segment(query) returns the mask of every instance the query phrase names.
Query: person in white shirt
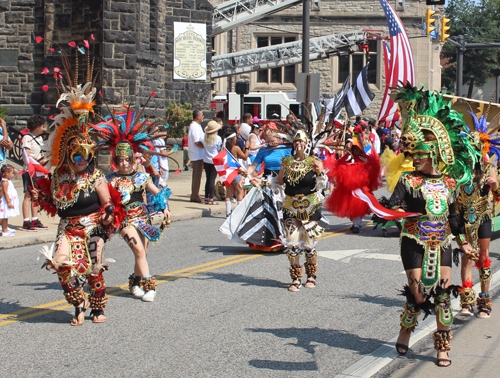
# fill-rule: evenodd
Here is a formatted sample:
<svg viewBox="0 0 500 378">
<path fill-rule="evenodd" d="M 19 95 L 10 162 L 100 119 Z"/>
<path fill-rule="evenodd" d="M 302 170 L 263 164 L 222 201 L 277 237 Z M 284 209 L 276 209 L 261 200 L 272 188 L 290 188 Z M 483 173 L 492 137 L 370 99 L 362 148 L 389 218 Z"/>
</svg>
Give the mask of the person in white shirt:
<svg viewBox="0 0 500 378">
<path fill-rule="evenodd" d="M 162 154 L 158 155 L 159 171 L 160 176 L 159 179 L 159 187 L 166 187 L 169 176 L 169 165 L 168 158 L 174 151 L 171 149 L 167 151 L 166 146 L 165 139 L 161 138 L 156 139 L 152 142 L 156 146 L 155 151 Z M 154 134 L 156 135 L 160 133 L 160 130 Z"/>
<path fill-rule="evenodd" d="M 251 123 L 252 125 L 253 117 L 251 113 L 245 113 L 243 117 L 243 121 L 241 124 L 241 137 L 246 141 L 244 142 L 249 141 L 249 137 L 252 130 Z"/>
<path fill-rule="evenodd" d="M 202 111 L 198 110 L 193 110 L 193 120 L 189 127 L 188 140 L 188 147 L 189 157 L 191 161 L 192 169 L 192 187 L 191 191 L 190 202 L 196 202 L 201 203 L 202 201 L 199 194 L 200 189 L 203 165 L 203 159 L 205 152 L 203 143 L 204 137 L 204 133 L 201 124 L 204 117 Z"/>
<path fill-rule="evenodd" d="M 223 126 L 214 120 L 209 122 L 205 128 L 205 135 L 204 142 L 205 154 L 203 160 L 206 177 L 205 190 L 205 204 L 210 205 L 218 205 L 218 203 L 213 200 L 215 193 L 215 180 L 217 176 L 217 172 L 213 163 L 213 159 L 222 149 L 222 138 L 216 132 Z"/>
</svg>

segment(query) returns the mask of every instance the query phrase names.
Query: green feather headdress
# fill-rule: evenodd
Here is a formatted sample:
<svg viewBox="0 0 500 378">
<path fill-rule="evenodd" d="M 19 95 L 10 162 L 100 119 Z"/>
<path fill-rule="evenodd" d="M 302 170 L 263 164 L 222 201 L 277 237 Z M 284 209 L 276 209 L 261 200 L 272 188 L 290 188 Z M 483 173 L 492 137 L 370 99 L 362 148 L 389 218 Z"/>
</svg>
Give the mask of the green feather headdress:
<svg viewBox="0 0 500 378">
<path fill-rule="evenodd" d="M 406 85 L 396 91 L 395 101 L 404 103 L 401 110 L 403 118 L 406 117 L 401 134 L 406 135 L 412 139 L 410 146 L 411 152 L 424 151 L 429 153 L 432 159 L 434 168 L 442 173 L 454 177 L 460 184 L 472 180 L 471 169 L 481 157 L 471 142 L 473 140 L 464 124 L 461 114 L 451 109 L 452 102 L 444 100 L 442 94 Z M 435 141 L 425 140 L 424 131 L 430 132 L 436 137 Z"/>
</svg>

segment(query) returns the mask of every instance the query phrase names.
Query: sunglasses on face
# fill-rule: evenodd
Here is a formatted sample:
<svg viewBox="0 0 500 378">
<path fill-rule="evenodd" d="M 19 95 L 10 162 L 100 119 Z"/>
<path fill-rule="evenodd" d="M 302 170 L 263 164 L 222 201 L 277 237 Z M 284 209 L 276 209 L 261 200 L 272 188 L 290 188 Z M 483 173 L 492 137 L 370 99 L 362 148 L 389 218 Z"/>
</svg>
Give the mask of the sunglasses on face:
<svg viewBox="0 0 500 378">
<path fill-rule="evenodd" d="M 83 156 L 79 155 L 75 155 L 77 156 L 73 156 L 72 159 L 74 163 L 78 163 L 82 161 L 88 162 L 90 160 L 91 156 L 89 155 L 86 160 Z"/>
</svg>

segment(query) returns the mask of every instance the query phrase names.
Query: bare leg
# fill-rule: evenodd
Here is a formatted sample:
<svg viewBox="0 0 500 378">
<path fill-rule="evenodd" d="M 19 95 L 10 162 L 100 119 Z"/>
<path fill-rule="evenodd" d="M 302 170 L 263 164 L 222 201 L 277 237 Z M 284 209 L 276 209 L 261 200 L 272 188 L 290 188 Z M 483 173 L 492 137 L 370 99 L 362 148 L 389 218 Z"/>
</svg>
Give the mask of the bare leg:
<svg viewBox="0 0 500 378">
<path fill-rule="evenodd" d="M 422 271 L 419 267 L 419 269 L 412 269 L 406 270 L 408 285 L 412 294 L 414 295 L 416 303 L 419 305 L 425 303 L 425 297 L 421 291 L 419 285 Z M 408 346 L 411 334 L 411 331 L 408 331 L 401 327 L 400 333 L 396 343 Z M 403 354 L 406 352 L 398 348 L 398 352 Z"/>
<path fill-rule="evenodd" d="M 2 231 L 6 233 L 8 232 L 8 218 L 3 218 L 2 220 L 1 218 Z"/>
<path fill-rule="evenodd" d="M 147 249 L 146 238 L 133 227 L 127 227 L 120 231 L 120 233 L 132 250 L 134 254 L 135 258 L 134 275 L 137 277 L 144 277 L 149 276 L 149 269 L 146 257 L 147 253 Z"/>
</svg>

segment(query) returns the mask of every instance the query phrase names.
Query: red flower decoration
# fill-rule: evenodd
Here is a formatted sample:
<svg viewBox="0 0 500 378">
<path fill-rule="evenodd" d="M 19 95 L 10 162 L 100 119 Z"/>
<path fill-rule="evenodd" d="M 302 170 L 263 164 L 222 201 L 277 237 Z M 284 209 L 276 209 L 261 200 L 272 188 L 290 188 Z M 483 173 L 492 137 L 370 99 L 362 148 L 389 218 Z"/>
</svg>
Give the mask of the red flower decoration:
<svg viewBox="0 0 500 378">
<path fill-rule="evenodd" d="M 92 41 L 93 40 L 95 40 L 95 38 L 93 34 L 91 34 Z"/>
<path fill-rule="evenodd" d="M 103 92 L 99 91 L 99 95 L 102 97 L 103 97 L 102 93 Z"/>
<path fill-rule="evenodd" d="M 54 72 L 58 73 L 59 71 L 60 73 L 60 69 L 56 67 L 53 68 Z"/>
<path fill-rule="evenodd" d="M 43 40 L 43 38 L 39 36 L 36 36 L 36 42 L 39 43 Z"/>
<path fill-rule="evenodd" d="M 69 43 L 68 44 L 68 45 L 74 48 L 76 47 L 76 43 L 73 41 Z"/>
<path fill-rule="evenodd" d="M 42 71 L 41 74 L 47 74 L 51 71 L 47 70 L 49 69 L 45 67 Z"/>
<path fill-rule="evenodd" d="M 47 118 L 52 119 L 54 118 L 54 115 L 51 115 Z"/>
<path fill-rule="evenodd" d="M 54 52 L 54 49 L 52 48 L 48 48 L 46 49 L 52 52 Z"/>
<path fill-rule="evenodd" d="M 175 176 L 176 175 L 181 173 L 179 169 L 175 172 Z"/>
<path fill-rule="evenodd" d="M 155 97 L 155 94 L 153 90 L 151 93 L 151 96 Z"/>
<path fill-rule="evenodd" d="M 48 91 L 48 85 L 43 85 L 42 88 L 43 91 L 46 92 Z"/>
<path fill-rule="evenodd" d="M 89 44 L 88 40 L 84 40 L 84 44 L 87 49 L 89 48 Z"/>
</svg>

